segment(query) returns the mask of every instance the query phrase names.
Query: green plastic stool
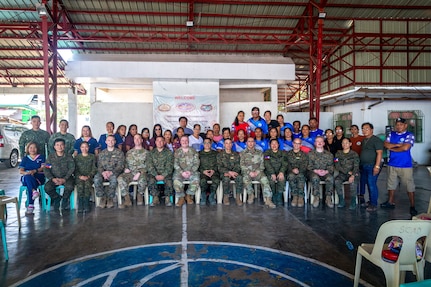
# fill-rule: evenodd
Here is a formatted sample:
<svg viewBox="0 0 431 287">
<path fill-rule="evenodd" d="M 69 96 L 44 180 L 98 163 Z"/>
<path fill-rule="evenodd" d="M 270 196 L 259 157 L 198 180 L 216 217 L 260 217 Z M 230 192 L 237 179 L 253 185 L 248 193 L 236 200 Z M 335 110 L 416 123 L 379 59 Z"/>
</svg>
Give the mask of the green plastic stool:
<svg viewBox="0 0 431 287">
<path fill-rule="evenodd" d="M 8 261 L 9 258 L 8 253 L 6 238 L 5 229 L 4 225 L 2 220 L 0 220 L 0 226 L 1 234 L 3 245 L 5 260 L 6 261 Z"/>
</svg>

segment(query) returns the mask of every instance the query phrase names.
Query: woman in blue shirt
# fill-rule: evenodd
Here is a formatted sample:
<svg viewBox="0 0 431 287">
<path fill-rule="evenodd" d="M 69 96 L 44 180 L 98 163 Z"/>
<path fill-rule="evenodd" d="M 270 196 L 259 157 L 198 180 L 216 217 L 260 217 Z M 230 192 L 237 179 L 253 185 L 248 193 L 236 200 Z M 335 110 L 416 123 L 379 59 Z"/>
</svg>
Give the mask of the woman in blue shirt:
<svg viewBox="0 0 431 287">
<path fill-rule="evenodd" d="M 85 124 L 82 128 L 81 133 L 81 138 L 77 139 L 74 145 L 74 157 L 78 154 L 82 153 L 81 152 L 80 146 L 83 141 L 86 141 L 89 145 L 89 153 L 93 154 L 97 156 L 99 152 L 99 144 L 97 140 L 92 136 L 92 134 L 90 126 L 86 125 Z"/>
</svg>

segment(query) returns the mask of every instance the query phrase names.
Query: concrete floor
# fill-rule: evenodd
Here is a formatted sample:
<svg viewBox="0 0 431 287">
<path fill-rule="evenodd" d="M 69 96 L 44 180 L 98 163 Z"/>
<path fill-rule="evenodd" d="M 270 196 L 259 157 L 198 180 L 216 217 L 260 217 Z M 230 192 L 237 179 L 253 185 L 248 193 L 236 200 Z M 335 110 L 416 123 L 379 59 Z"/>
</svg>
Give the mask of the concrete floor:
<svg viewBox="0 0 431 287">
<path fill-rule="evenodd" d="M 273 210 L 264 207 L 261 200 L 252 205 L 237 207 L 232 199 L 230 206 L 186 206 L 187 240 L 238 243 L 265 247 L 293 253 L 322 262 L 340 269 L 350 274 L 354 273 L 356 251 L 349 251 L 345 243 L 347 239 L 357 246 L 364 242 L 373 242 L 380 224 L 393 219 L 410 219 L 408 201 L 405 192 L 397 192 L 396 197 L 396 207 L 393 211 L 380 209 L 375 213 L 371 214 L 362 209 L 351 211 L 347 209 L 310 208 L 279 207 Z M 5 262 L 2 253 L 0 257 L 0 267 L 1 273 L 0 286 L 8 286 L 29 276 L 63 262 L 89 255 L 121 248 L 167 242 L 180 242 L 183 235 L 184 212 L 182 208 L 159 206 L 155 207 L 137 206 L 121 210 L 117 208 L 109 209 L 93 209 L 90 213 L 83 215 L 72 211 L 63 214 L 42 212 L 37 203 L 34 216 L 25 216 L 25 208 L 21 207 L 22 227 L 19 231 L 16 213 L 13 206 L 8 206 L 8 215 L 6 230 L 10 262 Z M 419 212 L 426 211 L 431 189 L 429 173 L 425 167 L 417 167 L 414 173 L 417 190 L 416 207 Z M 17 169 L 8 169 L 0 163 L 0 189 L 4 189 L 9 196 L 18 196 L 20 183 Z M 363 262 L 361 278 L 375 286 L 385 286 L 384 276 L 382 272 L 367 262 Z M 380 193 L 379 203 L 386 200 L 386 168 L 384 168 L 378 182 Z M 430 266 L 427 264 L 425 278 L 431 278 Z"/>
</svg>

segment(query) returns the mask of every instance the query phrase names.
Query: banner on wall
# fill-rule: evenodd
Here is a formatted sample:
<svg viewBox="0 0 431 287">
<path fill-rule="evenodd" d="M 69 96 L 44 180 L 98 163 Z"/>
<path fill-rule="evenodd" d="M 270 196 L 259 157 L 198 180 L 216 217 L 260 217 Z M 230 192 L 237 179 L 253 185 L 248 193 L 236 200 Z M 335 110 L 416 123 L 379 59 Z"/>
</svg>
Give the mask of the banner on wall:
<svg viewBox="0 0 431 287">
<path fill-rule="evenodd" d="M 218 97 L 215 95 L 196 95 L 192 94 L 188 95 L 158 95 L 154 94 L 154 123 L 160 123 L 164 130 L 168 129 L 172 130 L 178 127 L 178 121 L 179 117 L 184 116 L 188 119 L 188 127 L 192 129 L 194 124 L 200 124 L 203 132 L 212 128 L 213 124 L 218 122 Z"/>
</svg>

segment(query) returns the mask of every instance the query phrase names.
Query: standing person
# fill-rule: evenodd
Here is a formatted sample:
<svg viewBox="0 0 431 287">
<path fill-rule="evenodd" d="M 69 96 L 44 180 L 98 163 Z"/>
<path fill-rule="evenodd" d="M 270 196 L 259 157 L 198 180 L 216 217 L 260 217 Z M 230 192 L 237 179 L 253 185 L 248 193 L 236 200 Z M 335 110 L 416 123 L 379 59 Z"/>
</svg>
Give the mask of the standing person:
<svg viewBox="0 0 431 287">
<path fill-rule="evenodd" d="M 213 126 L 213 132 L 214 136 L 213 137 L 213 141 L 216 143 L 222 139 L 223 137 L 221 133 L 220 134 L 221 129 L 220 124 L 216 123 Z"/>
<path fill-rule="evenodd" d="M 128 133 L 123 144 L 124 146 L 125 144 L 125 150 L 126 152 L 134 147 L 134 137 L 137 133 L 137 125 L 135 124 L 133 124 L 129 126 L 129 128 Z"/>
<path fill-rule="evenodd" d="M 80 146 L 83 141 L 87 142 L 89 145 L 89 153 L 94 154 L 97 156 L 99 152 L 99 145 L 96 139 L 92 136 L 92 132 L 90 126 L 86 125 L 84 125 L 81 130 L 81 137 L 76 140 L 74 146 L 74 151 L 73 155 L 75 156 L 81 153 L 81 151 Z"/>
<path fill-rule="evenodd" d="M 171 130 L 167 129 L 163 134 L 164 142 L 166 147 L 172 152 L 174 152 L 174 148 L 173 137 Z"/>
<path fill-rule="evenodd" d="M 302 138 L 301 127 L 301 122 L 298 120 L 296 120 L 292 123 L 293 127 L 293 131 L 292 129 L 293 137 L 294 138 Z"/>
<path fill-rule="evenodd" d="M 25 149 L 28 143 L 32 142 L 36 143 L 38 152 L 45 157 L 47 156 L 45 151 L 45 147 L 48 143 L 50 138 L 50 134 L 44 130 L 40 129 L 41 121 L 40 117 L 36 115 L 31 117 L 31 121 L 32 129 L 24 131 L 21 135 L 19 142 L 20 155 L 23 159 L 25 156 Z"/>
<path fill-rule="evenodd" d="M 184 133 L 184 129 L 181 127 L 180 126 L 177 130 L 177 133 L 175 137 L 174 136 L 173 145 L 174 152 L 181 147 L 181 145 L 180 141 L 181 137 L 185 135 Z"/>
<path fill-rule="evenodd" d="M 94 176 L 97 172 L 96 161 L 97 163 L 96 156 L 93 154 L 89 153 L 89 144 L 85 141 L 80 144 L 81 153 L 77 155 L 74 159 L 75 163 L 75 184 L 78 195 L 78 212 L 90 212 L 90 199 L 93 188 L 93 180 Z"/>
<path fill-rule="evenodd" d="M 239 111 L 231 127 L 231 138 L 233 141 L 237 141 L 238 139 L 237 135 L 239 131 L 239 130 L 243 130 L 246 134 L 246 136 L 248 136 L 250 132 L 250 128 L 249 124 L 245 121 L 244 122 L 245 116 L 244 111 Z"/>
<path fill-rule="evenodd" d="M 310 151 L 314 149 L 315 138 L 312 138 L 310 135 L 310 127 L 307 125 L 303 125 L 301 129 L 301 133 L 302 147 L 301 145 L 302 150 L 308 153 Z"/>
<path fill-rule="evenodd" d="M 326 139 L 325 140 L 325 144 L 324 148 L 335 156 L 336 152 L 338 151 L 334 136 L 334 133 L 332 129 L 326 129 L 325 132 Z"/>
<path fill-rule="evenodd" d="M 175 151 L 174 158 L 174 171 L 173 178 L 174 188 L 176 195 L 178 199 L 176 206 L 181 207 L 184 203 L 186 199 L 187 204 L 193 204 L 193 200 L 192 197 L 196 192 L 199 186 L 199 180 L 200 178 L 198 170 L 200 162 L 198 154 L 195 149 L 189 147 L 189 136 L 182 136 L 180 140 L 181 147 Z M 185 194 L 183 181 L 190 181 L 189 186 Z"/>
<path fill-rule="evenodd" d="M 284 132 L 283 143 L 280 147 L 286 152 L 291 150 L 292 148 L 293 150 L 293 141 L 294 139 L 292 131 L 290 128 L 285 128 Z"/>
<path fill-rule="evenodd" d="M 150 145 L 153 149 L 155 146 L 155 141 L 157 137 L 162 136 L 163 136 L 162 126 L 159 124 L 155 124 L 153 127 L 152 139 L 151 137 L 150 141 Z"/>
<path fill-rule="evenodd" d="M 143 139 L 143 147 L 147 150 L 151 150 L 150 140 L 150 136 L 149 129 L 145 127 L 144 127 L 141 132 L 141 135 Z"/>
<path fill-rule="evenodd" d="M 124 154 L 122 151 L 115 147 L 115 138 L 113 135 L 109 135 L 106 139 L 107 148 L 100 152 L 98 159 L 98 171 L 94 178 L 94 184 L 96 196 L 100 198 L 100 203 L 98 207 L 103 208 L 111 208 L 114 206 L 113 199 L 116 195 L 116 191 L 118 183 L 117 179 L 119 175 L 120 175 L 124 168 Z M 109 185 L 106 191 L 103 185 L 104 182 L 109 182 Z"/>
<path fill-rule="evenodd" d="M 164 184 L 165 206 L 172 206 L 170 198 L 173 194 L 173 181 L 174 155 L 166 146 L 165 141 L 163 137 L 156 137 L 156 147 L 150 152 L 150 156 L 148 158 L 148 187 L 150 195 L 153 196 L 153 200 L 152 205 L 154 205 L 158 202 L 160 202 L 160 193 L 157 184 Z"/>
<path fill-rule="evenodd" d="M 237 152 L 239 153 L 246 149 L 246 138 L 245 131 L 243 130 L 239 130 L 237 134 L 238 140 L 236 140 L 233 144 L 232 150 Z"/>
<path fill-rule="evenodd" d="M 43 171 L 45 163 L 45 158 L 43 155 L 39 154 L 37 144 L 34 142 L 29 142 L 26 147 L 25 151 L 26 155 L 20 163 L 19 167 L 19 171 L 22 176 L 21 179 L 22 184 L 27 187 L 27 194 L 28 204 L 26 212 L 27 216 L 33 214 L 34 208 L 34 202 L 40 195 L 38 188 L 41 184 L 42 186 L 45 182 L 45 177 Z"/>
<path fill-rule="evenodd" d="M 218 142 L 216 148 L 219 152 L 220 151 L 224 149 L 224 143 L 225 139 L 231 139 L 231 135 L 230 131 L 228 127 L 224 127 L 222 130 L 223 139 Z"/>
<path fill-rule="evenodd" d="M 67 120 L 63 119 L 62 119 L 59 124 L 59 132 L 53 134 L 50 138 L 48 144 L 49 149 L 49 153 L 55 152 L 53 148 L 55 139 L 59 138 L 63 138 L 65 141 L 65 152 L 71 155 L 73 155 L 74 151 L 74 145 L 76 140 L 74 136 L 70 133 L 67 132 L 69 127 L 69 124 Z"/>
<path fill-rule="evenodd" d="M 289 183 L 289 189 L 293 197 L 291 205 L 294 207 L 304 207 L 304 195 L 305 197 L 304 189 L 306 181 L 306 175 L 308 164 L 308 157 L 306 153 L 300 150 L 302 142 L 300 138 L 295 138 L 293 141 L 293 149 L 287 152 L 287 170 L 286 172 Z"/>
<path fill-rule="evenodd" d="M 101 151 L 107 148 L 106 142 L 106 138 L 110 135 L 112 135 L 115 137 L 116 141 L 115 147 L 119 147 L 117 146 L 122 143 L 123 140 L 122 139 L 119 133 L 114 133 L 115 124 L 111 121 L 108 121 L 105 126 L 106 128 L 106 133 L 101 135 L 100 136 L 98 142 L 100 150 Z"/>
<path fill-rule="evenodd" d="M 377 136 L 373 135 L 374 128 L 371 123 L 366 122 L 361 126 L 364 139 L 362 142 L 362 150 L 360 156 L 360 190 L 359 201 L 361 204 L 365 204 L 364 198 L 365 190 L 365 185 L 368 185 L 370 197 L 370 203 L 366 210 L 369 212 L 374 212 L 377 210 L 378 196 L 377 180 L 380 172 L 384 143 Z"/>
<path fill-rule="evenodd" d="M 271 148 L 264 152 L 264 159 L 265 173 L 269 181 L 270 186 L 272 191 L 272 200 L 276 206 L 281 206 L 283 203 L 283 194 L 285 190 L 286 182 L 285 175 L 287 168 L 287 161 L 286 152 L 279 149 L 279 143 L 278 139 L 271 139 L 269 145 Z"/>
<path fill-rule="evenodd" d="M 247 149 L 243 151 L 240 155 L 241 174 L 243 175 L 243 182 L 248 196 L 247 203 L 252 205 L 254 201 L 254 191 L 252 185 L 253 180 L 259 181 L 262 186 L 263 195 L 266 207 L 272 208 L 276 207 L 272 200 L 272 192 L 270 187 L 268 178 L 265 176 L 264 169 L 263 152 L 255 148 L 255 142 L 254 138 L 250 137 L 247 140 Z"/>
<path fill-rule="evenodd" d="M 217 152 L 211 148 L 212 143 L 211 139 L 206 138 L 203 143 L 204 147 L 199 153 L 200 164 L 199 168 L 200 176 L 200 183 L 201 193 L 200 204 L 205 206 L 207 198 L 206 196 L 208 187 L 210 188 L 210 193 L 208 199 L 210 205 L 216 205 L 215 195 L 217 190 L 220 183 L 220 175 L 217 166 Z M 209 187 L 208 181 L 212 181 Z"/>
<path fill-rule="evenodd" d="M 126 147 L 124 143 L 126 138 L 126 128 L 128 128 L 124 125 L 119 125 L 114 135 L 116 139 L 116 147 L 120 149 L 124 153 L 126 153 Z"/>
<path fill-rule="evenodd" d="M 418 214 L 415 208 L 415 186 L 413 176 L 413 168 L 411 152 L 411 148 L 413 147 L 415 139 L 413 134 L 407 131 L 408 125 L 404 118 L 396 118 L 395 131 L 391 132 L 384 143 L 384 147 L 388 149 L 389 153 L 388 168 L 388 178 L 387 182 L 388 190 L 388 200 L 384 203 L 380 204 L 382 208 L 395 208 L 394 198 L 394 194 L 399 184 L 406 187 L 408 197 L 410 204 L 410 213 L 413 217 Z"/>
<path fill-rule="evenodd" d="M 361 147 L 362 141 L 364 138 L 364 136 L 359 134 L 359 128 L 357 125 L 353 125 L 350 127 L 351 135 L 350 140 L 352 144 L 351 149 L 357 153 L 359 156 L 361 152 Z"/>
<path fill-rule="evenodd" d="M 44 170 L 47 181 L 44 188 L 46 193 L 49 195 L 53 203 L 54 211 L 58 211 L 61 203 L 62 209 L 66 210 L 70 209 L 70 196 L 74 188 L 74 180 L 73 175 L 75 168 L 75 163 L 73 157 L 65 152 L 65 140 L 59 138 L 54 141 L 54 150 L 56 151 L 48 156 Z M 62 196 L 56 192 L 56 188 L 62 184 L 64 187 L 64 191 Z"/>
<path fill-rule="evenodd" d="M 251 111 L 252 116 L 247 122 L 250 128 L 250 134 L 248 134 L 252 137 L 255 137 L 255 130 L 256 128 L 260 128 L 265 136 L 268 132 L 268 127 L 266 121 L 259 115 L 260 109 L 257 107 L 253 107 Z"/>
<path fill-rule="evenodd" d="M 271 111 L 269 110 L 268 110 L 264 112 L 264 118 L 268 128 L 266 135 L 269 136 L 269 132 L 272 128 L 276 128 L 278 132 L 280 128 L 280 127 L 279 123 L 275 120 L 271 119 L 272 115 Z"/>
<path fill-rule="evenodd" d="M 288 123 L 289 122 L 284 122 L 284 116 L 282 114 L 278 114 L 280 115 L 277 115 L 277 121 L 279 125 L 278 129 L 279 131 L 280 137 L 283 138 L 284 136 L 284 130 L 287 128 L 289 128 L 292 132 L 293 128 L 292 124 Z"/>
<path fill-rule="evenodd" d="M 137 192 L 137 205 L 143 205 L 143 196 L 145 192 L 147 185 L 147 161 L 149 152 L 143 148 L 142 143 L 143 141 L 141 135 L 134 135 L 134 142 L 135 146 L 130 150 L 126 153 L 125 163 L 125 167 L 122 174 L 118 176 L 118 187 L 121 193 L 121 195 L 126 200 L 118 207 L 121 208 L 128 207 L 132 205 L 130 198 L 129 191 L 129 185 L 132 181 L 136 181 L 138 183 Z"/>
<path fill-rule="evenodd" d="M 360 162 L 358 154 L 351 149 L 352 144 L 348 138 L 343 138 L 342 144 L 343 150 L 337 152 L 334 159 L 335 165 L 335 169 L 339 171 L 339 174 L 335 178 L 334 182 L 336 191 L 339 197 L 339 203 L 338 208 L 342 208 L 345 206 L 345 202 L 343 189 L 344 189 L 343 182 L 348 181 L 350 186 L 350 190 L 351 200 L 349 209 L 354 210 L 356 207 L 356 202 L 357 186 L 359 178 L 359 162 Z"/>
<path fill-rule="evenodd" d="M 264 152 L 269 149 L 269 147 L 268 143 L 265 138 L 265 136 L 263 133 L 262 129 L 260 127 L 255 129 L 255 148 L 263 152 Z"/>
<path fill-rule="evenodd" d="M 179 127 L 183 128 L 184 134 L 188 136 L 193 134 L 193 130 L 192 130 L 189 128 L 187 128 L 188 120 L 186 117 L 182 116 L 179 119 Z M 175 128 L 173 131 L 174 138 L 175 137 L 180 137 L 177 134 L 177 129 L 179 128 Z"/>
<path fill-rule="evenodd" d="M 219 172 L 221 176 L 223 188 L 223 201 L 224 205 L 228 205 L 229 201 L 230 187 L 230 181 L 233 180 L 236 186 L 236 202 L 237 206 L 242 206 L 241 195 L 243 191 L 243 178 L 241 174 L 240 155 L 236 152 L 232 150 L 233 145 L 231 139 L 225 139 L 224 149 L 218 154 L 217 159 L 217 164 Z"/>
<path fill-rule="evenodd" d="M 333 208 L 332 197 L 334 185 L 334 158 L 332 154 L 328 151 L 324 149 L 324 140 L 322 136 L 318 136 L 315 140 L 315 150 L 310 151 L 308 155 L 309 159 L 308 168 L 310 184 L 312 185 L 312 191 L 314 196 L 313 207 L 317 208 L 319 205 L 319 186 L 321 180 L 325 181 L 326 187 L 326 198 L 325 203 L 329 208 Z"/>
<path fill-rule="evenodd" d="M 343 139 L 345 138 L 344 133 L 344 129 L 341 125 L 337 125 L 335 128 L 335 133 L 334 142 L 336 151 L 343 150 L 342 143 Z"/>
<path fill-rule="evenodd" d="M 311 117 L 309 120 L 310 136 L 311 138 L 315 138 L 318 136 L 324 136 L 324 134 L 323 130 L 319 129 L 319 123 L 316 117 Z"/>
<path fill-rule="evenodd" d="M 189 136 L 189 146 L 194 148 L 197 152 L 199 152 L 203 143 L 203 140 L 201 136 L 200 137 L 201 128 L 200 124 L 195 124 L 193 128 L 193 134 Z"/>
</svg>

